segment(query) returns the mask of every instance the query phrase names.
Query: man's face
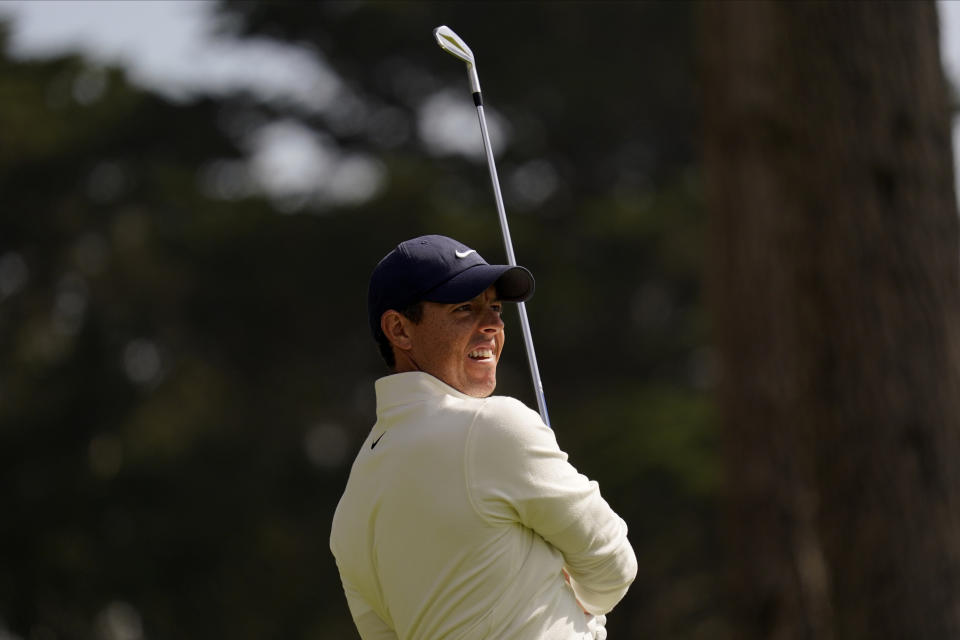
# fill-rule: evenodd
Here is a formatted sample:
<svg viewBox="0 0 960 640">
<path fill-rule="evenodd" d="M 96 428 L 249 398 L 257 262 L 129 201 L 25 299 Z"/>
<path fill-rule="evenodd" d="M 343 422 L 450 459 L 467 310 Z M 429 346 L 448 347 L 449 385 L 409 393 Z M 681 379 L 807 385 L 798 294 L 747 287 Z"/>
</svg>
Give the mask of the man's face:
<svg viewBox="0 0 960 640">
<path fill-rule="evenodd" d="M 414 364 L 410 369 L 427 372 L 463 393 L 475 397 L 486 397 L 493 393 L 496 383 L 496 369 L 505 339 L 504 324 L 501 318 L 502 305 L 497 298 L 495 288 L 491 286 L 473 300 L 452 304 L 424 302 L 423 317 L 418 324 L 409 323 L 407 330 L 410 337 L 410 348 L 404 355 Z"/>
</svg>

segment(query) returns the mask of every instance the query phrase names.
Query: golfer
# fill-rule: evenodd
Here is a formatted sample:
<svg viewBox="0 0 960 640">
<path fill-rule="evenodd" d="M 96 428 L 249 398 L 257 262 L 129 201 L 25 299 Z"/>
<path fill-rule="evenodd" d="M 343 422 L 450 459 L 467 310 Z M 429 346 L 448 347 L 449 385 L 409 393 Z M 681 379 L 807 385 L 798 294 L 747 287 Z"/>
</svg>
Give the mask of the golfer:
<svg viewBox="0 0 960 640">
<path fill-rule="evenodd" d="M 354 461 L 346 488 L 334 515 L 330 540 L 352 616 L 362 639 L 442 640 L 603 640 L 605 615 L 623 598 L 637 571 L 636 558 L 627 538 L 627 526 L 600 496 L 598 485 L 577 472 L 540 416 L 515 399 L 492 395 L 504 337 L 502 303 L 524 301 L 534 293 L 534 277 L 524 267 L 487 264 L 475 250 L 447 237 L 432 234 L 403 242 L 383 258 L 370 277 L 369 324 L 392 374 L 376 380 L 377 421 Z"/>
</svg>

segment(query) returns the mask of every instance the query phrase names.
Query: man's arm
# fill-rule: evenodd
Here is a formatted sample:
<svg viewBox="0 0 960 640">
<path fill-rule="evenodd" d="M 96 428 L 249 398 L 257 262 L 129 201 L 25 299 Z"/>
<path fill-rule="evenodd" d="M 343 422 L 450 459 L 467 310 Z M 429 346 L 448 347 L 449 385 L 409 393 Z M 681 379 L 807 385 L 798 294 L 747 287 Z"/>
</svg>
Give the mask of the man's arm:
<svg viewBox="0 0 960 640">
<path fill-rule="evenodd" d="M 570 585 L 583 609 L 595 615 L 607 613 L 624 597 L 637 572 L 637 564 L 634 552 L 627 538 L 627 526 L 598 495 L 599 499 L 588 506 L 588 510 L 563 531 L 543 536 L 547 541 L 563 553 Z"/>
<path fill-rule="evenodd" d="M 491 479 L 493 486 L 483 494 L 477 507 L 494 518 L 512 519 L 535 531 L 563 555 L 571 586 L 582 607 L 592 614 L 604 614 L 620 601 L 636 576 L 637 566 L 635 555 L 627 537 L 627 526 L 600 495 L 598 484 L 581 475 L 567 460 L 567 455 L 559 449 L 554 434 L 534 412 L 514 400 L 491 399 L 489 412 L 483 411 L 483 424 L 474 425 L 472 465 L 482 465 L 484 477 Z"/>
</svg>

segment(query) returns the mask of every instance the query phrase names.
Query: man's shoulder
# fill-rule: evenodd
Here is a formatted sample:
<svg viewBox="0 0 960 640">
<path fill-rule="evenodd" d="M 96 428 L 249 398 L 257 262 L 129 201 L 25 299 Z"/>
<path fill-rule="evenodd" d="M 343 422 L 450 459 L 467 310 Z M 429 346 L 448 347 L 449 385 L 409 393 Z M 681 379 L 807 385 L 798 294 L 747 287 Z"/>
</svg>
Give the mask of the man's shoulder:
<svg viewBox="0 0 960 640">
<path fill-rule="evenodd" d="M 539 422 L 540 418 L 538 414 L 523 403 L 515 398 L 509 396 L 493 395 L 482 400 L 483 404 L 481 412 L 491 417 L 500 418 L 510 418 L 514 420 L 530 421 Z"/>
<path fill-rule="evenodd" d="M 549 432 L 549 428 L 543 422 L 539 414 L 517 399 L 507 396 L 491 396 L 482 400 L 482 404 L 476 416 L 475 427 L 480 427 L 479 431 L 495 438 L 505 438 L 509 440 L 525 440 L 544 430 Z"/>
</svg>

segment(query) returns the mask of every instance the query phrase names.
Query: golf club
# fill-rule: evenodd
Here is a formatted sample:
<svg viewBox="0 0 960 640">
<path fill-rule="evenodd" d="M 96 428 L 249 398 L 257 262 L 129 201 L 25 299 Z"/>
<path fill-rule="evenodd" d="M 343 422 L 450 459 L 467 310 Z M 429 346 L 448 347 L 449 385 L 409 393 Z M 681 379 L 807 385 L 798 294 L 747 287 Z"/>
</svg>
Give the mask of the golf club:
<svg viewBox="0 0 960 640">
<path fill-rule="evenodd" d="M 484 113 L 481 92 L 474 55 L 468 46 L 453 30 L 446 26 L 441 26 L 434 29 L 434 37 L 442 49 L 466 63 L 469 80 L 478 115 L 483 142 L 509 265 L 516 266 L 516 261 L 508 225 L 493 154 Z M 546 406 L 543 388 L 539 372 L 524 301 L 517 304 L 521 327 L 540 415 L 546 425 L 551 427 Z"/>
</svg>

